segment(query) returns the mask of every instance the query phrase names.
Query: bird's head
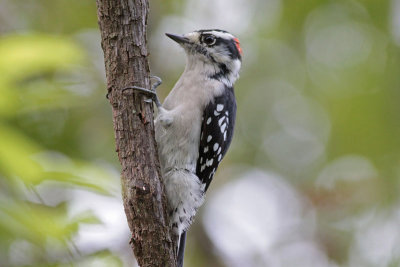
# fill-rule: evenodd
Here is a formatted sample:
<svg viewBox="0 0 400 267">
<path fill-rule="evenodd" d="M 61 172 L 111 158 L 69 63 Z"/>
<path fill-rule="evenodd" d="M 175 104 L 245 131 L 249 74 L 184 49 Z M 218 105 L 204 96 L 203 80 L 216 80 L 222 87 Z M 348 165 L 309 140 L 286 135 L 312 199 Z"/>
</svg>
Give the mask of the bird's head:
<svg viewBox="0 0 400 267">
<path fill-rule="evenodd" d="M 187 55 L 187 68 L 194 69 L 206 75 L 210 78 L 216 79 L 226 84 L 231 86 L 238 77 L 241 65 L 242 51 L 238 39 L 228 32 L 221 30 L 214 29 L 210 30 L 200 30 L 185 34 L 184 35 L 166 34 L 169 38 L 175 41 L 183 47 Z"/>
</svg>

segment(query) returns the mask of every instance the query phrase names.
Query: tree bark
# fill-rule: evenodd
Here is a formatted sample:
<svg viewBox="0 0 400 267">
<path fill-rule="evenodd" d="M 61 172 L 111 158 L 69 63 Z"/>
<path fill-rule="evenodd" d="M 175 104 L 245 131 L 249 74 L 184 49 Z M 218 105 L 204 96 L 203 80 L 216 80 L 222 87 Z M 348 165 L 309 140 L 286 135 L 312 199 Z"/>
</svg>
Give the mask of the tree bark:
<svg viewBox="0 0 400 267">
<path fill-rule="evenodd" d="M 128 222 L 132 235 L 131 244 L 138 263 L 141 267 L 154 266 L 176 266 L 176 255 L 170 232 L 166 210 L 167 203 L 162 184 L 156 144 L 154 136 L 153 111 L 153 105 L 143 101 L 146 97 L 132 90 L 122 92 L 122 88 L 135 85 L 146 88 L 150 87 L 146 32 L 148 9 L 148 0 L 96 0 L 97 5 L 98 21 L 101 33 L 107 80 L 108 95 L 112 108 L 116 145 L 116 149 L 122 168 L 122 187 L 124 207 Z"/>
</svg>

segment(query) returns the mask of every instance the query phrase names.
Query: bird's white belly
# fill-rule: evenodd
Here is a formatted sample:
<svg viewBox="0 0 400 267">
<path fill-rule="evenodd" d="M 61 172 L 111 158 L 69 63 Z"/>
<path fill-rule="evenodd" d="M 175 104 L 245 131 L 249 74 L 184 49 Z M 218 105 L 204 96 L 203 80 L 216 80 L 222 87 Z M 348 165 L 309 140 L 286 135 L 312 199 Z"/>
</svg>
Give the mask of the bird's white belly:
<svg viewBox="0 0 400 267">
<path fill-rule="evenodd" d="M 162 172 L 168 171 L 172 168 L 189 170 L 194 173 L 196 168 L 196 164 L 198 155 L 201 121 L 200 115 L 196 114 L 198 116 L 187 116 L 183 117 L 176 115 L 172 120 L 172 124 L 165 127 L 159 123 L 158 117 L 156 120 L 155 127 L 155 133 L 161 165 Z"/>
<path fill-rule="evenodd" d="M 184 118 L 178 114 L 171 113 L 172 117 L 172 122 L 168 127 L 161 124 L 159 116 L 156 119 L 155 128 L 155 132 L 161 166 L 161 170 L 167 196 L 169 209 L 170 221 L 175 233 L 179 235 L 189 227 L 197 210 L 201 205 L 204 199 L 204 196 L 200 180 L 195 174 L 198 155 L 201 121 L 200 112 L 193 112 L 193 114 L 185 114 Z"/>
</svg>

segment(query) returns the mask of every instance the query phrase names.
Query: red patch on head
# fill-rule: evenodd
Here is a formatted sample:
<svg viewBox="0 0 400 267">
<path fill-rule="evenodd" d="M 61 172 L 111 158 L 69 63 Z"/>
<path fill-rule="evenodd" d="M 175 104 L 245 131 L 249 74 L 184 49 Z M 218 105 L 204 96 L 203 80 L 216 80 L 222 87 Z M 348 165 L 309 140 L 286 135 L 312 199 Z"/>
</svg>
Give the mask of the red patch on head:
<svg viewBox="0 0 400 267">
<path fill-rule="evenodd" d="M 235 44 L 238 51 L 239 51 L 240 55 L 242 55 L 242 49 L 241 49 L 239 40 L 236 38 L 234 38 Z"/>
</svg>

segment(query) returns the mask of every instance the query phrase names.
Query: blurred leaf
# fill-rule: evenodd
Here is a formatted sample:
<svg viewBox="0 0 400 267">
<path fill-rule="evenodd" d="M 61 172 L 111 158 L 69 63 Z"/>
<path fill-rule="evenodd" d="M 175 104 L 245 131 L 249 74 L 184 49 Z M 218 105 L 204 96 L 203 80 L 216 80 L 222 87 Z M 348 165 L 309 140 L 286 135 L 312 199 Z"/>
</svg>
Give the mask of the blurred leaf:
<svg viewBox="0 0 400 267">
<path fill-rule="evenodd" d="M 111 266 L 116 267 L 120 266 L 120 267 L 124 266 L 120 258 L 112 254 L 111 252 L 107 251 L 102 251 L 97 253 L 93 254 L 85 259 L 85 260 L 78 262 L 77 262 L 76 266 L 81 267 L 107 267 Z"/>
<path fill-rule="evenodd" d="M 40 151 L 40 147 L 20 133 L 5 125 L 0 123 L 0 173 L 3 173 L 5 177 L 9 178 L 9 179 L 17 177 L 21 179 L 26 183 L 32 184 L 36 184 L 42 181 L 43 177 L 42 176 L 43 169 L 39 164 L 32 159 L 32 155 Z"/>
<path fill-rule="evenodd" d="M 67 38 L 42 34 L 31 34 L 27 35 L 9 35 L 0 39 L 0 73 L 3 73 L 0 77 L 0 93 L 2 96 L 0 99 L 0 114 L 5 115 L 11 115 L 22 108 L 32 109 L 32 105 L 41 99 L 43 105 L 43 99 L 49 98 L 53 99 L 55 94 L 59 94 L 52 85 L 49 91 L 48 84 L 44 87 L 41 87 L 45 84 L 36 85 L 35 90 L 42 93 L 41 97 L 33 92 L 27 92 L 18 88 L 17 83 L 27 79 L 72 68 L 77 63 L 81 62 L 83 58 L 83 54 L 80 48 Z M 30 101 L 20 102 L 20 99 L 30 99 Z M 72 103 L 71 97 L 64 100 Z M 44 101 L 48 105 L 53 101 Z M 56 102 L 59 106 L 60 101 Z M 42 105 L 36 105 L 37 108 Z M 48 89 L 44 92 L 44 88 Z"/>
<path fill-rule="evenodd" d="M 48 71 L 53 71 L 56 69 L 71 67 L 71 63 L 76 63 L 82 60 L 83 56 L 82 51 L 71 41 L 64 37 L 52 35 L 40 34 L 28 34 L 26 35 L 12 35 L 2 38 L 0 42 L 0 71 L 3 75 L 2 81 L 15 81 L 28 76 L 42 73 Z"/>
<path fill-rule="evenodd" d="M 67 186 L 68 184 L 91 189 L 103 194 L 111 194 L 116 192 L 119 185 L 115 184 L 116 179 L 112 179 L 115 174 L 112 173 L 103 166 L 87 162 L 71 159 L 59 153 L 51 152 L 42 152 L 35 155 L 35 159 L 45 169 L 43 180 L 48 180 L 52 181 L 65 182 Z"/>
<path fill-rule="evenodd" d="M 70 173 L 58 172 L 44 172 L 43 175 L 43 180 L 62 182 L 63 182 L 65 187 L 70 186 L 77 186 L 96 191 L 99 193 L 105 194 L 109 195 L 110 193 L 108 189 L 107 189 L 103 186 L 96 184 L 93 178 L 95 177 L 86 177 L 74 175 Z"/>
<path fill-rule="evenodd" d="M 40 147 L 30 140 L 18 132 L 3 124 L 0 124 L 0 173 L 3 173 L 6 178 L 13 179 L 18 178 L 27 184 L 38 184 L 46 180 L 50 180 L 68 183 L 68 184 L 92 189 L 104 194 L 109 194 L 115 187 L 112 186 L 113 182 L 106 170 L 85 162 L 74 163 L 66 158 L 59 155 L 56 157 L 54 153 L 43 153 L 38 154 Z"/>
<path fill-rule="evenodd" d="M 76 216 L 71 220 L 67 216 L 66 211 L 67 203 L 63 202 L 55 207 L 50 207 L 45 205 L 37 204 L 21 201 L 9 202 L 0 201 L 0 223 L 2 230 L 9 233 L 15 238 L 25 239 L 39 246 L 45 244 L 48 238 L 52 238 L 64 244 L 77 232 L 80 223 L 84 223 L 88 224 L 99 223 L 99 221 L 92 213 L 83 213 Z"/>
</svg>

